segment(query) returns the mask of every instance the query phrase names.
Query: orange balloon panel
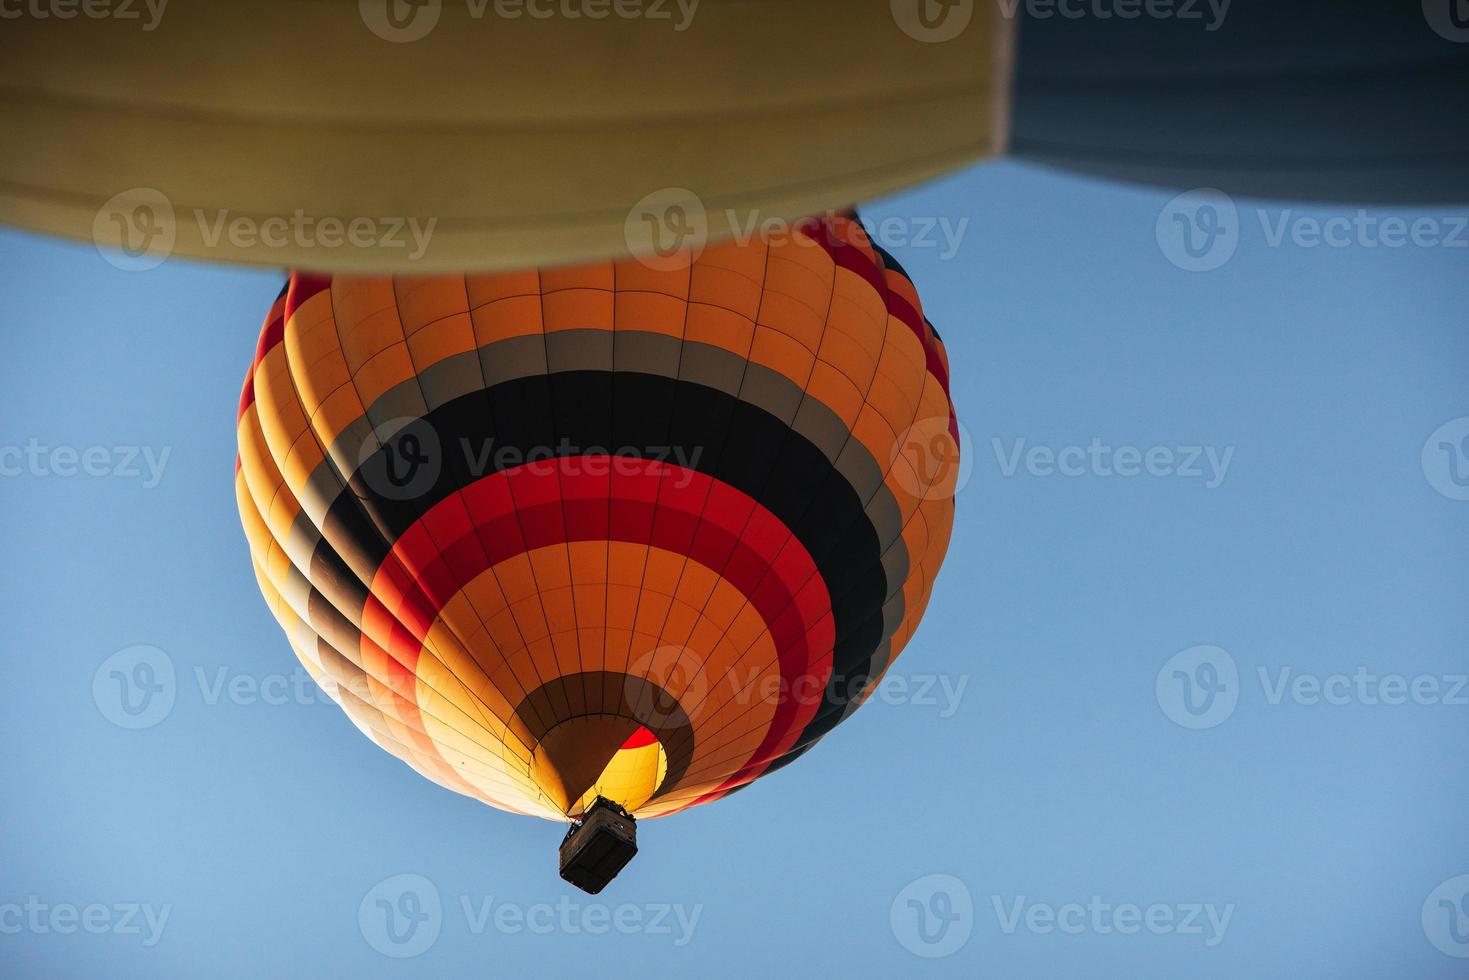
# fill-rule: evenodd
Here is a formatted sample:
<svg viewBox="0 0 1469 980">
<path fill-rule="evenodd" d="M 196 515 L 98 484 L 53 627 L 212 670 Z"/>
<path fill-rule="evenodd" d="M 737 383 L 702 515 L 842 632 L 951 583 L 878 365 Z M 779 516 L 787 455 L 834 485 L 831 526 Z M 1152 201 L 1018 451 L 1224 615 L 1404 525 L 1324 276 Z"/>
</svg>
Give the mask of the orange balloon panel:
<svg viewBox="0 0 1469 980">
<path fill-rule="evenodd" d="M 854 215 L 804 221 L 790 237 L 726 244 L 653 268 L 631 261 L 499 275 L 387 279 L 294 275 L 268 316 L 240 403 L 237 495 L 262 591 L 306 667 L 366 735 L 434 781 L 503 809 L 561 820 L 581 814 L 599 794 L 644 817 L 712 801 L 794 759 L 855 710 L 915 630 L 948 542 L 957 469 L 957 426 L 947 391 L 947 359 L 906 275 L 868 239 Z"/>
</svg>

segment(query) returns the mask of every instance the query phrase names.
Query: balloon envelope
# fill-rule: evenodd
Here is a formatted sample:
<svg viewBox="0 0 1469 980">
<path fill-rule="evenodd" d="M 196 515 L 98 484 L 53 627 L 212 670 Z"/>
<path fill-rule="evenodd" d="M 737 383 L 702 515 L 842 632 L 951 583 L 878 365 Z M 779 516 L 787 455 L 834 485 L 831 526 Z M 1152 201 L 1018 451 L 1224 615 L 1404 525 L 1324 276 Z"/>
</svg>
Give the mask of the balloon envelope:
<svg viewBox="0 0 1469 980">
<path fill-rule="evenodd" d="M 1166 17 L 1028 17 L 1020 28 L 1011 151 L 1019 158 L 1102 178 L 1187 190 L 1209 187 L 1234 195 L 1301 201 L 1416 204 L 1469 202 L 1469 6 L 1460 0 L 1298 0 L 1288 3 L 1260 0 L 1161 5 Z"/>
<path fill-rule="evenodd" d="M 494 275 L 399 278 L 294 276 L 268 316 L 244 390 L 239 419 L 238 502 L 261 589 L 306 668 L 366 735 L 431 779 L 497 807 L 558 820 L 579 814 L 600 794 L 640 816 L 657 816 L 718 798 L 795 758 L 857 708 L 911 637 L 927 604 L 951 531 L 959 449 L 945 354 L 908 279 L 847 216 L 805 222 L 790 236 L 727 244 L 645 265 L 637 260 Z"/>
<path fill-rule="evenodd" d="M 6 51 L 0 62 L 0 122 L 8 147 L 0 159 L 0 222 L 138 251 L 330 271 L 462 272 L 603 258 L 644 249 L 642 215 L 673 198 L 712 239 L 754 219 L 793 219 L 888 193 L 1002 149 L 1011 25 L 993 4 L 979 4 L 952 38 L 935 42 L 917 14 L 924 4 L 850 0 L 653 2 L 629 4 L 406 2 L 398 0 L 254 0 L 249 4 L 175 2 L 157 20 L 24 18 L 5 21 Z M 604 17 L 574 16 L 597 6 Z"/>
</svg>

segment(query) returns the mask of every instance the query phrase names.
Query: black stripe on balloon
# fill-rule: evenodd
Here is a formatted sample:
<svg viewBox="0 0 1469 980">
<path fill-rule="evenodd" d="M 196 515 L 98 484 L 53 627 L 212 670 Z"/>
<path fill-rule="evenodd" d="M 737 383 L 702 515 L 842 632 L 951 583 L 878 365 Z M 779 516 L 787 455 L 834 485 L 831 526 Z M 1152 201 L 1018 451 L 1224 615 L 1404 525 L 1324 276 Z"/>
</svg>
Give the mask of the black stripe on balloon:
<svg viewBox="0 0 1469 980">
<path fill-rule="evenodd" d="M 676 699 L 662 686 L 648 679 L 615 671 L 588 671 L 559 677 L 547 682 L 525 696 L 515 709 L 517 717 L 529 733 L 533 744 L 540 742 L 552 728 L 578 717 L 600 714 L 610 714 L 634 720 L 652 732 L 665 749 L 667 769 L 651 799 L 657 799 L 682 779 L 692 761 L 695 748 L 695 735 L 692 723 Z M 594 710 L 584 703 L 578 706 L 583 709 L 565 718 L 558 717 L 549 725 L 541 721 L 556 704 L 576 698 L 578 689 L 600 691 L 603 695 L 601 706 Z"/>
<path fill-rule="evenodd" d="M 843 678 L 868 674 L 882 638 L 882 606 L 890 590 L 880 558 L 879 539 L 855 490 L 817 447 L 773 415 L 717 389 L 659 376 L 625 371 L 613 372 L 577 371 L 518 378 L 451 400 L 388 438 L 383 448 L 366 459 L 328 509 L 318 552 L 348 540 L 361 551 L 349 565 L 376 567 L 386 558 L 389 546 L 447 496 L 479 479 L 522 462 L 611 450 L 681 465 L 717 479 L 752 497 L 788 527 L 810 554 L 831 595 L 836 641 L 832 671 Z M 666 403 L 670 384 L 675 390 L 673 417 L 655 410 Z M 819 715 L 834 707 L 829 691 Z M 486 413 L 486 394 L 493 407 Z"/>
</svg>

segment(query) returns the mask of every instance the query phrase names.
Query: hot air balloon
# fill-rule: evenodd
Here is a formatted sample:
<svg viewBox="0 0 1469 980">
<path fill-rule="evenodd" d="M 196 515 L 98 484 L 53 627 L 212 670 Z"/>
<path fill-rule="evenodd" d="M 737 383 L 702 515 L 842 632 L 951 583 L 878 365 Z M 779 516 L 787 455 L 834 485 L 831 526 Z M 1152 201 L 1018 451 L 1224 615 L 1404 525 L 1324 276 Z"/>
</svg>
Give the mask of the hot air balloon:
<svg viewBox="0 0 1469 980">
<path fill-rule="evenodd" d="M 431 780 L 497 808 L 573 824 L 562 875 L 593 892 L 635 851 L 632 823 L 714 801 L 795 760 L 860 705 L 915 632 L 950 538 L 959 445 L 944 348 L 903 269 L 871 243 L 855 216 L 833 214 L 769 234 L 649 262 L 631 260 L 509 273 L 393 278 L 294 274 L 269 313 L 241 396 L 237 498 L 261 591 L 307 670 L 364 734 Z M 604 834 L 579 856 L 583 835 Z"/>
<path fill-rule="evenodd" d="M 470 4 L 451 2 L 259 0 L 248 4 L 169 4 L 154 22 L 141 2 L 136 17 L 9 19 L 0 63 L 0 124 L 8 143 L 0 162 L 0 222 L 144 254 L 382 274 L 479 271 L 593 260 L 645 250 L 640 221 L 649 204 L 697 204 L 700 228 L 713 240 L 756 222 L 845 208 L 997 154 L 1114 180 L 1179 189 L 1214 187 L 1232 194 L 1363 204 L 1465 202 L 1469 143 L 1469 19 L 1460 0 L 1187 0 L 1148 4 L 1081 0 L 827 0 L 632 4 L 637 15 L 577 16 L 582 4 Z M 353 221 L 376 223 L 369 246 L 343 232 Z M 409 237 L 411 221 L 433 233 Z M 295 227 L 330 228 L 304 237 Z"/>
<path fill-rule="evenodd" d="M 1302 201 L 1384 204 L 1469 203 L 1469 6 L 1461 0 L 1264 0 L 1183 0 L 1161 6 L 1164 16 L 1029 17 L 1020 32 L 1009 146 L 1016 158 L 1092 176 L 1180 190 L 1213 187 L 1234 195 Z M 1084 4 L 1063 0 L 1073 10 Z"/>
<path fill-rule="evenodd" d="M 290 232 L 298 223 L 363 219 L 436 223 L 414 273 L 517 268 L 626 254 L 626 218 L 650 194 L 682 190 L 704 202 L 710 238 L 757 219 L 791 220 L 892 192 L 1001 149 L 1011 26 L 994 4 L 982 4 L 945 43 L 926 43 L 920 1 L 860 0 L 646 2 L 585 4 L 531 0 L 518 4 L 387 0 L 254 0 L 250 4 L 171 3 L 150 30 L 143 2 L 136 18 L 26 18 L 5 21 L 6 51 L 0 62 L 0 123 L 8 142 L 0 161 L 0 222 L 120 247 L 237 262 L 361 272 L 405 272 L 408 236 L 365 249 L 336 233 L 305 238 Z M 236 219 L 286 230 L 267 236 L 230 234 Z"/>
</svg>

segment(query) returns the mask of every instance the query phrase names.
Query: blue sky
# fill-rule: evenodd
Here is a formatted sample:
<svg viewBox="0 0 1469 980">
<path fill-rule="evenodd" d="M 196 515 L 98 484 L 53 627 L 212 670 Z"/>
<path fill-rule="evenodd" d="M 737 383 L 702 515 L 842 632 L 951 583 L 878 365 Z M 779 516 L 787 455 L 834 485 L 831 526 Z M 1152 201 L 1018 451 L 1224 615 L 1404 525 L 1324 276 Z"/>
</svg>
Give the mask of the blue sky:
<svg viewBox="0 0 1469 980">
<path fill-rule="evenodd" d="M 1173 198 L 1004 164 L 974 169 L 865 210 L 916 281 L 947 344 L 970 453 L 950 554 L 925 622 L 895 670 L 899 682 L 794 766 L 723 802 L 640 827 L 642 854 L 601 897 L 574 892 L 555 876 L 557 826 L 488 809 L 429 784 L 366 741 L 331 704 L 298 689 L 295 659 L 256 591 L 233 499 L 234 417 L 240 381 L 281 274 L 172 261 L 145 273 L 114 269 L 92 246 L 1 232 L 0 483 L 7 529 L 8 706 L 0 715 L 5 832 L 0 837 L 0 956 L 6 976 L 562 976 L 595 969 L 615 975 L 1461 977 L 1469 947 L 1466 735 L 1469 731 L 1464 592 L 1469 582 L 1469 443 L 1469 248 L 1429 243 L 1428 231 L 1463 242 L 1462 210 L 1372 211 L 1329 244 L 1310 245 L 1312 224 L 1355 211 Z M 107 697 L 113 668 L 129 673 L 139 659 L 174 670 L 167 714 L 141 729 Z M 1179 234 L 1218 217 L 1237 248 L 1191 273 Z M 377 899 L 422 919 L 416 957 L 384 931 Z M 1389 247 L 1383 218 L 1421 219 L 1419 241 Z M 959 231 L 953 254 L 927 226 Z"/>
</svg>

